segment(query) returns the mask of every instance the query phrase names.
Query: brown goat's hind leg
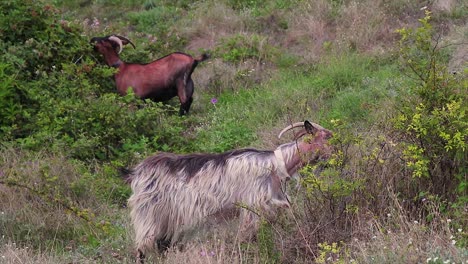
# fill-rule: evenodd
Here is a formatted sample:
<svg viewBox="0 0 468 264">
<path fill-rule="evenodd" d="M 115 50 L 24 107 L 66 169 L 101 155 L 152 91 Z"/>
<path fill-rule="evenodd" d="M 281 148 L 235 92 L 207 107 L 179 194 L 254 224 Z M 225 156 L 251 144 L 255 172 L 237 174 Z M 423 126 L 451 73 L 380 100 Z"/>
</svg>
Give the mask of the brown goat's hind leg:
<svg viewBox="0 0 468 264">
<path fill-rule="evenodd" d="M 179 114 L 182 115 L 188 114 L 191 105 L 193 101 L 194 84 L 191 78 L 188 78 L 186 82 L 180 80 L 177 84 L 178 96 L 181 104 L 180 106 L 180 110 Z"/>
<path fill-rule="evenodd" d="M 180 115 L 184 115 L 188 114 L 190 107 L 193 101 L 193 99 L 191 96 L 187 101 L 187 102 L 181 104 L 180 109 L 179 115 L 180 113 Z"/>
</svg>

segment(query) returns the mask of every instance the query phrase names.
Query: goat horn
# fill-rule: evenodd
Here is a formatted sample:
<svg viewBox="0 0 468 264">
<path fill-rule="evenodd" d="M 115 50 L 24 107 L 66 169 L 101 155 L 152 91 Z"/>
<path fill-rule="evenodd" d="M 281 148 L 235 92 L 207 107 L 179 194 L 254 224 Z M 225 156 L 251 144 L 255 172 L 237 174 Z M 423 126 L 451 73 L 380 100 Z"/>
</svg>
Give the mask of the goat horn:
<svg viewBox="0 0 468 264">
<path fill-rule="evenodd" d="M 290 125 L 286 127 L 279 133 L 278 138 L 281 138 L 282 134 L 283 134 L 288 131 L 294 128 L 299 127 L 304 127 L 304 122 L 297 122 L 295 123 Z M 315 123 L 309 122 L 317 129 L 324 129 L 323 127 Z"/>
<path fill-rule="evenodd" d="M 119 35 L 113 35 L 115 36 L 122 40 L 127 42 L 131 44 L 133 47 L 133 48 L 137 48 L 135 46 L 129 39 Z M 126 42 L 125 44 L 127 44 Z"/>
<path fill-rule="evenodd" d="M 118 45 L 119 43 L 119 49 L 118 54 L 120 54 L 122 50 L 123 45 L 122 40 L 117 37 L 114 35 L 110 36 L 108 39 L 111 41 L 113 41 L 117 43 Z"/>
<path fill-rule="evenodd" d="M 282 134 L 291 129 L 297 127 L 302 127 L 304 126 L 304 122 L 297 122 L 295 123 L 290 125 L 285 128 L 279 133 L 278 138 L 281 138 Z"/>
</svg>

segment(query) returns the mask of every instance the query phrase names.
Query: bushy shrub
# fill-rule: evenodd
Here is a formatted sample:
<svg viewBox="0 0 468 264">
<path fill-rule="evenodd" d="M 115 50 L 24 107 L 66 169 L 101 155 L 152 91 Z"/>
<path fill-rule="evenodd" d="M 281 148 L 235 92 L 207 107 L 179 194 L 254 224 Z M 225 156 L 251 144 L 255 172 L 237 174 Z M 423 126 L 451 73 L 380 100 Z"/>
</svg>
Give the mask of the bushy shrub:
<svg viewBox="0 0 468 264">
<path fill-rule="evenodd" d="M 7 140 L 14 140 L 23 147 L 40 150 L 45 144 L 52 150 L 66 150 L 71 157 L 83 160 L 105 160 L 118 159 L 129 162 L 134 154 L 165 148 L 173 144 L 183 147 L 185 142 L 178 136 L 182 129 L 182 123 L 168 108 L 156 103 L 146 102 L 136 99 L 133 92 L 122 98 L 116 94 L 112 76 L 116 70 L 95 62 L 100 59 L 100 55 L 95 57 L 87 38 L 82 36 L 78 27 L 69 22 L 60 20 L 59 15 L 53 7 L 38 1 L 7 1 L 0 4 L 4 13 L 0 18 L 0 22 L 3 29 L 0 44 L 8 52 L 0 56 L 0 73 L 4 78 L 2 93 L 0 97 L 2 116 L 0 136 Z"/>
<path fill-rule="evenodd" d="M 410 95 L 402 101 L 400 113 L 395 120 L 395 127 L 404 139 L 403 155 L 408 169 L 410 169 L 413 179 L 417 184 L 420 198 L 429 197 L 433 195 L 449 202 L 451 206 L 466 205 L 467 197 L 467 181 L 466 176 L 468 165 L 468 151 L 467 147 L 468 135 L 468 123 L 467 119 L 468 105 L 467 83 L 463 78 L 448 72 L 444 58 L 443 49 L 434 37 L 434 31 L 430 23 L 431 13 L 426 11 L 426 16 L 420 20 L 420 26 L 415 29 L 405 29 L 398 30 L 401 36 L 400 45 L 400 51 L 402 63 L 406 72 L 410 72 L 416 81 L 409 88 Z M 455 211 L 462 212 L 466 209 L 462 207 Z M 460 74 L 466 77 L 466 72 Z"/>
<path fill-rule="evenodd" d="M 0 85 L 0 106 L 2 110 L 0 113 L 0 128 L 3 128 L 3 131 L 11 129 L 10 125 L 14 122 L 16 116 L 20 114 L 21 106 L 16 102 L 19 100 L 18 96 L 15 92 L 13 84 L 14 80 L 14 76 L 7 74 L 6 72 L 10 66 L 9 64 L 0 64 L 0 78 L 2 81 Z"/>
</svg>

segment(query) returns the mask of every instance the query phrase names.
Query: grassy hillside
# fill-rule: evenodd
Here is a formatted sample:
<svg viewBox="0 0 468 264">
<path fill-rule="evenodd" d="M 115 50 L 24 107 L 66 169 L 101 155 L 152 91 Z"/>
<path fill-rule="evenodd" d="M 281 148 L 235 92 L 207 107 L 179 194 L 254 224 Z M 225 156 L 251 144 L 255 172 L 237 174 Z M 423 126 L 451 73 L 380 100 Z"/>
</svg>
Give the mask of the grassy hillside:
<svg viewBox="0 0 468 264">
<path fill-rule="evenodd" d="M 249 242 L 238 241 L 236 220 L 195 234 L 181 249 L 170 249 L 165 256 L 149 255 L 149 263 L 462 263 L 468 261 L 467 210 L 468 127 L 467 36 L 467 4 L 455 0 L 423 1 L 321 0 L 317 1 L 167 0 L 31 1 L 10 0 L 0 3 L 0 47 L 7 52 L 0 55 L 0 138 L 0 263 L 134 263 L 133 231 L 125 203 L 132 192 L 120 176 L 119 168 L 132 166 L 158 150 L 179 153 L 218 152 L 246 147 L 272 149 L 290 139 L 277 139 L 278 132 L 290 123 L 309 119 L 333 131 L 335 152 L 322 171 L 308 166 L 301 171 L 302 178 L 287 185 L 294 207 L 278 215 L 277 221 L 263 223 L 255 239 Z M 89 43 L 91 37 L 113 34 L 128 36 L 137 48 L 125 47 L 122 60 L 145 63 L 175 51 L 197 55 L 207 51 L 212 57 L 197 67 L 193 75 L 195 96 L 190 115 L 179 118 L 177 97 L 165 104 L 141 101 L 132 94 L 122 97 L 116 94 L 112 76 L 115 71 L 105 65 Z"/>
</svg>

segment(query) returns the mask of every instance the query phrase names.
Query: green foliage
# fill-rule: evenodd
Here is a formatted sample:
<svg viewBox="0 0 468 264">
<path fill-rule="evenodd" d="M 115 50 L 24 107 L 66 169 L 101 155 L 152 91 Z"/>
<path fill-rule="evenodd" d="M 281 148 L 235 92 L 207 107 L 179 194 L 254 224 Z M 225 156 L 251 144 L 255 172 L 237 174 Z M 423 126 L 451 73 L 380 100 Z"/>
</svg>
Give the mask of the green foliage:
<svg viewBox="0 0 468 264">
<path fill-rule="evenodd" d="M 441 52 L 436 43 L 432 41 L 433 30 L 429 22 L 430 18 L 430 12 L 426 12 L 426 16 L 420 20 L 421 26 L 414 30 L 410 29 L 404 29 L 398 30 L 401 36 L 400 49 L 403 65 L 413 73 L 417 78 L 416 84 L 410 88 L 414 96 L 407 101 L 403 102 L 402 113 L 395 119 L 395 127 L 405 134 L 410 141 L 405 151 L 405 155 L 408 161 L 408 166 L 413 169 L 413 176 L 420 176 L 430 177 L 434 180 L 441 177 L 448 177 L 452 179 L 458 175 L 465 173 L 462 169 L 466 163 L 467 152 L 466 145 L 468 134 L 468 122 L 466 118 L 467 104 L 466 84 L 448 72 L 444 63 Z"/>
<path fill-rule="evenodd" d="M 15 24 L 17 30 L 4 30 L 1 44 L 10 52 L 0 57 L 0 72 L 6 81 L 2 84 L 5 88 L 0 102 L 5 109 L 2 113 L 5 117 L 1 124 L 3 137 L 14 140 L 22 146 L 31 149 L 41 149 L 45 143 L 53 150 L 67 149 L 70 157 L 85 160 L 97 159 L 102 160 L 120 159 L 129 162 L 135 153 L 144 153 L 170 145 L 184 146 L 184 141 L 177 136 L 182 130 L 182 124 L 169 108 L 152 102 L 144 102 L 138 99 L 130 92 L 126 97 L 117 96 L 112 79 L 115 69 L 99 65 L 91 57 L 93 53 L 87 39 L 83 38 L 72 24 L 66 21 L 56 22 L 60 19 L 52 6 L 42 6 L 40 2 L 10 1 L 3 4 L 14 10 L 25 12 L 34 12 L 38 14 L 33 21 L 27 20 L 15 12 L 16 18 L 8 13 L 1 17 L 0 22 Z M 12 71 L 13 67 L 21 68 L 17 73 Z M 11 34 L 17 41 L 11 42 Z"/>
<path fill-rule="evenodd" d="M 77 30 L 64 21 L 60 21 L 55 9 L 38 1 L 3 1 L 0 5 L 3 13 L 0 17 L 1 33 L 0 47 L 9 52 L 0 54 L 0 63 L 10 65 L 4 73 L 6 78 L 15 80 L 9 88 L 9 94 L 16 94 L 10 104 L 23 111 L 16 113 L 16 122 L 12 120 L 8 123 L 3 123 L 4 127 L 16 126 L 18 130 L 29 123 L 29 119 L 34 113 L 35 109 L 39 103 L 36 97 L 41 92 L 32 87 L 32 83 L 37 84 L 38 80 L 44 79 L 44 90 L 51 88 L 47 86 L 47 75 L 52 72 L 60 72 L 63 61 L 72 63 L 77 61 L 81 54 L 88 46 Z M 14 138 L 28 131 L 9 131 Z"/>
<path fill-rule="evenodd" d="M 394 121 L 394 126 L 405 138 L 403 153 L 407 166 L 412 172 L 412 176 L 420 179 L 420 186 L 425 186 L 425 191 L 439 195 L 444 199 L 460 203 L 466 200 L 468 187 L 466 177 L 468 162 L 467 142 L 468 138 L 468 122 L 467 118 L 468 106 L 467 83 L 457 76 L 448 72 L 445 63 L 443 51 L 433 39 L 434 32 L 430 22 L 430 12 L 426 12 L 426 16 L 420 20 L 420 26 L 415 29 L 402 29 L 398 31 L 401 36 L 399 44 L 402 63 L 406 70 L 412 73 L 416 81 L 409 88 L 411 95 L 401 102 L 401 111 Z"/>
<path fill-rule="evenodd" d="M 339 120 L 331 120 L 332 130 L 334 133 L 333 137 L 329 142 L 336 147 L 336 150 L 328 160 L 311 165 L 307 165 L 300 171 L 304 178 L 301 180 L 302 184 L 307 188 L 307 193 L 319 199 L 328 199 L 333 200 L 351 196 L 354 192 L 363 188 L 365 179 L 350 177 L 346 177 L 345 172 L 348 166 L 349 156 L 348 151 L 351 145 L 355 145 L 360 144 L 360 139 L 354 135 L 347 132 L 345 124 Z"/>
<path fill-rule="evenodd" d="M 320 264 L 327 263 L 333 263 L 337 264 L 346 263 L 345 260 L 342 255 L 349 255 L 349 253 L 345 251 L 344 247 L 343 242 L 338 243 L 334 242 L 333 243 L 321 242 L 323 243 L 318 243 L 319 250 L 319 254 L 316 260 L 316 262 Z"/>
<path fill-rule="evenodd" d="M 3 109 L 0 112 L 0 128 L 6 133 L 6 129 L 10 128 L 9 125 L 13 123 L 17 115 L 20 114 L 20 105 L 14 103 L 18 100 L 15 91 L 13 83 L 14 81 L 14 76 L 6 73 L 7 69 L 9 68 L 9 64 L 0 64 L 0 78 L 2 81 L 0 84 L 0 109 Z M 3 134 L 0 131 L 0 135 Z"/>
</svg>

